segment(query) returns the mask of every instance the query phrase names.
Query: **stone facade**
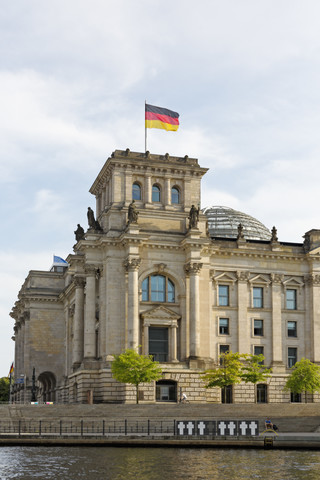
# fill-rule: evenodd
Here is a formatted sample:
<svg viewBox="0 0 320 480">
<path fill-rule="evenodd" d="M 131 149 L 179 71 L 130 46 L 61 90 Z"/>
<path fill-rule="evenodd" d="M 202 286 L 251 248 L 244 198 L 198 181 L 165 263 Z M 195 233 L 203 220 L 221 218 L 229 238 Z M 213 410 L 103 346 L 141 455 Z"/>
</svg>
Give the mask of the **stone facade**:
<svg viewBox="0 0 320 480">
<path fill-rule="evenodd" d="M 273 376 L 261 390 L 260 401 L 289 402 L 292 397 L 282 389 L 291 363 L 304 357 L 320 364 L 320 230 L 306 232 L 304 244 L 280 243 L 274 231 L 269 241 L 248 239 L 242 234 L 235 238 L 220 238 L 209 232 L 207 217 L 199 210 L 202 178 L 207 171 L 193 158 L 116 150 L 105 163 L 89 191 L 96 197 L 96 221 L 90 219 L 88 231 L 76 243 L 67 259 L 68 266 L 48 272 L 31 271 L 23 285 L 11 314 L 15 321 L 15 380 L 13 400 L 19 402 L 30 401 L 33 367 L 36 373 L 36 386 L 39 400 L 61 402 L 135 402 L 134 387 L 119 384 L 112 378 L 110 368 L 113 357 L 128 348 L 138 348 L 144 354 L 153 354 L 163 365 L 164 378 L 156 385 L 142 385 L 140 399 L 145 402 L 177 401 L 182 390 L 192 402 L 221 402 L 221 391 L 205 389 L 200 378 L 201 372 L 217 363 L 222 350 L 264 354 L 266 364 L 273 368 Z M 235 385 L 228 401 L 247 403 L 256 401 L 255 387 L 251 385 Z M 311 401 L 319 402 L 319 395 L 314 395 Z"/>
</svg>

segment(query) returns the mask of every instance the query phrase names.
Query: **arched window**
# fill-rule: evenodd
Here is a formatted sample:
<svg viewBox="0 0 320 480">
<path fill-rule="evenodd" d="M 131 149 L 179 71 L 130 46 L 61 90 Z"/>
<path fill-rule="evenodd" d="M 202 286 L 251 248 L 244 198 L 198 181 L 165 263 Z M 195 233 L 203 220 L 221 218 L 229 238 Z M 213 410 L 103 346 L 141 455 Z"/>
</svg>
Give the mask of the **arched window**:
<svg viewBox="0 0 320 480">
<path fill-rule="evenodd" d="M 141 200 L 141 185 L 140 187 L 139 183 L 135 182 L 132 186 L 132 199 L 135 200 Z"/>
<path fill-rule="evenodd" d="M 178 188 L 177 187 L 173 187 L 171 190 L 171 203 L 174 204 L 179 204 L 180 202 L 180 193 Z"/>
<path fill-rule="evenodd" d="M 175 303 L 175 287 L 173 283 L 170 279 L 165 276 L 161 275 L 150 275 L 143 280 L 142 285 L 142 301 L 163 302 Z"/>
<path fill-rule="evenodd" d="M 158 185 L 154 184 L 152 187 L 152 202 L 160 202 L 160 192 L 161 194 L 160 187 Z"/>
</svg>

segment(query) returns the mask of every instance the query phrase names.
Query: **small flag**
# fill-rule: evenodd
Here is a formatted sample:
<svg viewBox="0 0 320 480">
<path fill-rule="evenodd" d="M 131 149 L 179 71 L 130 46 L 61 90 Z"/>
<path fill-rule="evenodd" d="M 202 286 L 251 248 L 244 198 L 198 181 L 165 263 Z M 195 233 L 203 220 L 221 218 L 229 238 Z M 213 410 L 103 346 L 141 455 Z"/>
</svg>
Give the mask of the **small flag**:
<svg viewBox="0 0 320 480">
<path fill-rule="evenodd" d="M 12 377 L 11 376 L 14 371 L 14 363 L 12 363 L 9 371 L 8 377 Z"/>
<path fill-rule="evenodd" d="M 68 264 L 65 260 L 58 256 L 55 256 L 54 254 L 53 259 L 53 263 L 55 264 L 59 263 L 68 265 Z"/>
<path fill-rule="evenodd" d="M 164 129 L 168 131 L 177 131 L 179 127 L 179 115 L 178 113 L 168 109 L 147 104 L 145 104 L 145 128 L 153 128 Z"/>
</svg>

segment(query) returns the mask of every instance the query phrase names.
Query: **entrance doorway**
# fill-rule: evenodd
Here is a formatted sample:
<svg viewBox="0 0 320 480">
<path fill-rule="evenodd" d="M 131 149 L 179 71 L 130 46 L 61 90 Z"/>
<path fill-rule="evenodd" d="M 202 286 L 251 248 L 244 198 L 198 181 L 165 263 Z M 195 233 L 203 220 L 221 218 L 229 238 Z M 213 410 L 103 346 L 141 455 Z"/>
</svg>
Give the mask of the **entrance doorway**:
<svg viewBox="0 0 320 480">
<path fill-rule="evenodd" d="M 177 385 L 175 381 L 169 380 L 161 380 L 157 382 L 156 383 L 156 401 L 159 402 L 176 402 L 177 400 Z"/>
</svg>

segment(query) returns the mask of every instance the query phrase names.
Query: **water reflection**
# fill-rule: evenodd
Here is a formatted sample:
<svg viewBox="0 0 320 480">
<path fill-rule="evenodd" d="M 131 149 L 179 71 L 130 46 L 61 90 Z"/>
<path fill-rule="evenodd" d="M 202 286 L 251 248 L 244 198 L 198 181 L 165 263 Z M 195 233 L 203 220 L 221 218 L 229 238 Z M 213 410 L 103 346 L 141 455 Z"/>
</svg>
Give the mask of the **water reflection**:
<svg viewBox="0 0 320 480">
<path fill-rule="evenodd" d="M 266 479 L 270 477 L 274 480 L 315 480 L 319 478 L 320 458 L 320 452 L 316 451 L 233 449 L 219 449 L 138 448 L 82 447 L 2 447 L 0 451 L 0 480 L 21 479 L 25 480 L 34 479 L 42 479 L 49 480 L 54 479 L 125 480 L 168 480 L 172 478 L 176 480 L 237 480 Z"/>
</svg>

